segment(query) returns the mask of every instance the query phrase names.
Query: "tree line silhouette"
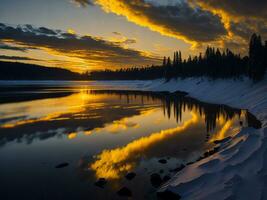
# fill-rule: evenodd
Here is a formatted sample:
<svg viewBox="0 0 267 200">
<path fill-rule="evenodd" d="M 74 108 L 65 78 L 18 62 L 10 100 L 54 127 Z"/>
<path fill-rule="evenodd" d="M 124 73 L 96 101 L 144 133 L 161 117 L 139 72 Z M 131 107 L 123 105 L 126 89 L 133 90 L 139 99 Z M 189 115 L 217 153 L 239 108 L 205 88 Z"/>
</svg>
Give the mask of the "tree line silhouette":
<svg viewBox="0 0 267 200">
<path fill-rule="evenodd" d="M 186 59 L 183 59 L 181 50 L 174 52 L 173 59 L 164 56 L 162 66 L 154 66 L 138 68 L 139 67 L 126 68 L 122 68 L 118 70 L 103 70 L 93 71 L 89 73 L 89 79 L 96 80 L 142 80 L 162 78 L 169 80 L 173 78 L 199 77 L 206 76 L 214 79 L 219 78 L 236 78 L 245 75 L 256 81 L 263 80 L 267 66 L 267 41 L 263 44 L 261 36 L 254 33 L 251 37 L 249 44 L 248 56 L 243 56 L 242 58 L 240 54 L 234 54 L 231 50 L 227 49 L 223 51 L 208 46 L 204 54 L 201 53 L 197 56 L 190 56 Z"/>
<path fill-rule="evenodd" d="M 38 65 L 33 64 L 29 64 L 17 62 L 12 62 L 0 61 L 0 80 L 87 80 L 88 78 L 87 74 L 82 74 L 76 73 L 66 69 L 54 67 L 46 67 Z"/>
</svg>

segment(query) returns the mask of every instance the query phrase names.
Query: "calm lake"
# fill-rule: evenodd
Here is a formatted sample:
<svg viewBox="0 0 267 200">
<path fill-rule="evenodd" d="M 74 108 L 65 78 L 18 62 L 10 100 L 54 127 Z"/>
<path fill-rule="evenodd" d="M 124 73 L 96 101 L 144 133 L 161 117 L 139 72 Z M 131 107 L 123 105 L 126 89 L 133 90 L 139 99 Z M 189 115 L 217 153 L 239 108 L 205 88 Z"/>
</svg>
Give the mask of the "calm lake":
<svg viewBox="0 0 267 200">
<path fill-rule="evenodd" d="M 224 106 L 203 103 L 188 97 L 180 93 L 159 93 L 130 91 L 122 91 L 125 87 L 113 87 L 85 82 L 70 82 L 30 84 L 26 83 L 19 85 L 15 83 L 2 85 L 0 91 L 0 178 L 1 186 L 0 199 L 25 199 L 29 200 L 44 199 L 125 199 L 116 193 L 123 187 L 127 187 L 132 195 L 131 199 L 155 199 L 157 187 L 161 184 L 151 182 L 151 175 L 156 174 L 166 181 L 178 171 L 180 167 L 200 159 L 204 153 L 214 149 L 217 141 L 236 134 L 244 126 L 251 126 L 250 119 L 254 118 L 244 110 L 234 109 Z M 125 175 L 133 171 L 136 176 L 126 179 Z M 96 182 L 101 178 L 106 181 Z"/>
</svg>

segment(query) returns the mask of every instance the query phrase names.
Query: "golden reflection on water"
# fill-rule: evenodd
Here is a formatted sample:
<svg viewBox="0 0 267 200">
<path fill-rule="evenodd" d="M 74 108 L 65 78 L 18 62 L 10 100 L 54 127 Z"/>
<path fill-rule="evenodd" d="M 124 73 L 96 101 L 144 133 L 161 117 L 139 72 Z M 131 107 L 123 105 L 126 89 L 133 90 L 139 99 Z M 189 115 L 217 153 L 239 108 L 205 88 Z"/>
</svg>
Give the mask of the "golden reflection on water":
<svg viewBox="0 0 267 200">
<path fill-rule="evenodd" d="M 96 156 L 96 160 L 91 164 L 89 164 L 89 168 L 95 172 L 96 178 L 104 178 L 113 180 L 121 178 L 124 174 L 132 170 L 136 167 L 138 160 L 148 149 L 157 143 L 159 143 L 173 135 L 178 134 L 195 124 L 201 123 L 205 119 L 205 115 L 200 116 L 195 108 L 190 112 L 186 109 L 187 111 L 183 114 L 186 116 L 188 112 L 191 116 L 183 117 L 183 123 L 178 126 L 174 128 L 166 129 L 159 132 L 152 133 L 146 137 L 142 137 L 133 141 L 122 147 L 117 148 L 109 150 L 107 149 L 103 150 L 100 154 Z M 228 136 L 237 133 L 239 129 L 233 128 L 235 123 L 241 118 L 245 116 L 243 112 L 241 116 L 236 115 L 231 119 L 226 119 L 225 115 L 221 114 L 216 120 L 217 126 L 218 124 L 217 130 L 207 142 L 212 143 L 216 140 L 220 140 Z M 145 115 L 148 116 L 155 111 L 152 109 L 143 113 L 139 116 Z M 117 123 L 121 124 L 122 122 L 128 121 L 124 119 L 120 122 L 116 121 L 111 127 L 115 126 L 117 129 Z M 151 123 L 159 123 L 162 119 L 158 117 L 158 121 L 155 121 Z M 120 128 L 125 130 L 130 127 L 124 126 Z"/>
<path fill-rule="evenodd" d="M 141 154 L 149 148 L 154 144 L 159 142 L 167 138 L 184 130 L 192 124 L 198 121 L 197 113 L 191 112 L 191 118 L 184 122 L 180 125 L 175 128 L 168 129 L 160 131 L 161 132 L 153 133 L 147 137 L 142 137 L 138 139 L 133 141 L 125 146 L 110 150 L 103 150 L 101 154 L 97 156 L 97 160 L 92 164 L 90 165 L 90 169 L 94 170 L 97 178 L 116 179 L 120 178 L 122 173 L 131 170 L 135 167 L 135 160 L 139 158 Z"/>
<path fill-rule="evenodd" d="M 129 121 L 128 118 L 124 118 L 121 120 L 117 120 L 113 121 L 113 122 L 106 130 L 111 133 L 117 133 L 121 131 L 126 130 L 129 128 L 138 128 L 139 126 L 139 124 Z"/>
<path fill-rule="evenodd" d="M 97 108 L 99 107 L 103 107 L 104 103 L 96 102 L 98 100 L 107 98 L 106 95 L 93 95 L 89 93 L 85 90 L 80 90 L 80 92 L 71 95 L 66 97 L 62 97 L 55 99 L 46 99 L 15 103 L 8 104 L 4 104 L 0 105 L 0 110 L 4 113 L 5 117 L 10 118 L 17 116 L 27 116 L 25 120 L 25 118 L 14 120 L 9 121 L 0 125 L 0 128 L 13 128 L 17 126 L 28 124 L 32 124 L 38 122 L 48 121 L 63 120 L 68 118 L 60 116 L 66 115 L 75 116 L 75 115 L 83 112 L 86 108 L 91 107 Z M 83 117 L 88 118 L 88 116 L 76 116 L 82 119 Z M 90 116 L 90 118 L 97 118 L 100 116 Z"/>
<path fill-rule="evenodd" d="M 102 94 L 93 95 L 86 90 L 81 90 L 69 96 L 52 99 L 46 99 L 0 105 L 0 109 L 6 116 L 11 118 L 15 116 L 27 116 L 27 118 L 17 119 L 9 121 L 0 125 L 0 128 L 12 128 L 17 126 L 45 121 L 52 121 L 68 119 L 68 117 L 75 117 L 75 119 L 90 119 L 102 117 L 88 111 L 90 107 L 95 109 L 99 108 L 103 108 L 105 104 L 112 101 L 117 102 L 118 100 L 116 95 Z M 132 170 L 136 167 L 138 160 L 147 151 L 154 145 L 159 143 L 177 134 L 182 133 L 191 126 L 205 121 L 205 114 L 200 114 L 197 107 L 183 104 L 183 116 L 180 123 L 176 124 L 171 128 L 161 129 L 160 131 L 149 133 L 149 135 L 140 137 L 121 147 L 110 149 L 105 149 L 98 155 L 93 163 L 89 164 L 89 168 L 94 171 L 96 178 L 119 179 L 125 173 Z M 147 124 L 151 127 L 156 126 L 160 126 L 164 119 L 162 111 L 155 113 L 160 110 L 158 107 L 154 108 L 150 105 L 147 107 L 143 106 L 135 120 L 131 117 L 123 117 L 119 120 L 115 120 L 111 123 L 105 124 L 103 128 L 96 127 L 92 130 L 84 130 L 80 131 L 86 136 L 90 136 L 94 133 L 100 133 L 104 132 L 113 134 L 122 133 L 124 134 L 128 131 L 134 129 L 142 130 L 139 124 Z M 215 121 L 218 127 L 215 132 L 207 142 L 212 143 L 216 140 L 220 140 L 238 131 L 233 128 L 240 116 L 236 115 L 231 119 L 227 119 L 224 114 L 219 114 Z M 71 140 L 79 136 L 79 131 L 68 133 L 67 138 Z M 140 106 L 134 105 L 126 105 L 123 109 L 140 109 Z M 121 105 L 110 105 L 114 108 L 120 108 Z M 245 117 L 244 111 L 240 117 Z"/>
<path fill-rule="evenodd" d="M 3 128 L 13 128 L 17 126 L 27 124 L 39 122 L 44 121 L 49 121 L 54 119 L 60 116 L 62 114 L 60 113 L 50 113 L 52 114 L 47 114 L 47 116 L 38 118 L 39 119 L 27 119 L 11 122 L 3 124 L 0 127 Z"/>
<path fill-rule="evenodd" d="M 214 133 L 209 141 L 211 143 L 212 143 L 217 140 L 221 140 L 231 135 L 231 136 L 234 135 L 240 131 L 240 128 L 235 128 L 235 123 L 239 121 L 245 121 L 246 112 L 242 110 L 241 113 L 241 115 L 239 116 L 236 115 L 231 119 L 226 120 L 222 115 L 219 116 L 218 123 L 217 121 L 218 126 L 223 126 L 215 133 Z"/>
</svg>

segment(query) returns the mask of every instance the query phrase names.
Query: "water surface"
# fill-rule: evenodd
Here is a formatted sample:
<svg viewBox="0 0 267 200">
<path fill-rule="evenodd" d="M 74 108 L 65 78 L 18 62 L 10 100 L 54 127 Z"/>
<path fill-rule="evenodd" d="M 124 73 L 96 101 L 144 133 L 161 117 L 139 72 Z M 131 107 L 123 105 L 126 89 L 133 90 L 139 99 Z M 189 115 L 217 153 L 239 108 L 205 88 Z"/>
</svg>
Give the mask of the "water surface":
<svg viewBox="0 0 267 200">
<path fill-rule="evenodd" d="M 154 199 L 156 188 L 151 184 L 150 175 L 157 172 L 162 178 L 173 175 L 178 166 L 189 164 L 197 160 L 206 152 L 215 147 L 214 141 L 235 135 L 244 126 L 249 126 L 248 114 L 245 110 L 233 109 L 226 106 L 203 103 L 178 93 L 174 94 L 131 91 L 122 91 L 125 87 L 118 87 L 114 88 L 81 82 L 40 83 L 34 85 L 26 83 L 18 85 L 14 83 L 0 87 L 0 161 L 1 199 L 121 199 L 116 193 L 121 187 L 128 187 L 132 193 L 132 199 Z M 105 178 L 107 183 L 103 188 L 96 186 L 95 182 L 100 178 Z M 136 172 L 136 177 L 131 180 L 126 180 L 125 175 L 130 172 Z M 63 168 L 54 168 L 61 163 L 68 163 L 69 165 Z M 160 158 L 166 160 L 166 164 L 159 163 Z"/>
</svg>

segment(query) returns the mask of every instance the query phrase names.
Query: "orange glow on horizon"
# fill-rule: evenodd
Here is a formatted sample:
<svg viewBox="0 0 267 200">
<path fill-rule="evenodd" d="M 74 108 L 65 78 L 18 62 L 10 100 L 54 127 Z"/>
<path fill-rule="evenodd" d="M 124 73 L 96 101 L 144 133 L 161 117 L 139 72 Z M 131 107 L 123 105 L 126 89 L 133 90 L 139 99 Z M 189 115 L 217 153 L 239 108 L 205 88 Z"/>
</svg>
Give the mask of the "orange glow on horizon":
<svg viewBox="0 0 267 200">
<path fill-rule="evenodd" d="M 26 102 L 17 103 L 16 105 L 12 104 L 8 105 L 0 105 L 0 109 L 4 111 L 16 110 L 16 108 L 22 106 L 26 108 L 26 109 L 22 115 L 26 113 L 30 113 L 31 117 L 27 119 L 20 119 L 12 121 L 7 122 L 0 125 L 0 128 L 13 128 L 17 126 L 39 122 L 58 120 L 65 119 L 60 116 L 67 115 L 71 115 L 77 113 L 83 112 L 86 106 L 102 107 L 105 104 L 95 102 L 93 101 L 106 97 L 103 95 L 93 95 L 85 92 L 88 91 L 81 89 L 79 93 L 72 94 L 72 95 L 55 99 L 49 99 L 37 100 Z M 41 109 L 39 105 L 44 105 Z M 86 104 L 90 101 L 90 105 Z M 12 113 L 9 114 L 12 116 Z"/>
</svg>

